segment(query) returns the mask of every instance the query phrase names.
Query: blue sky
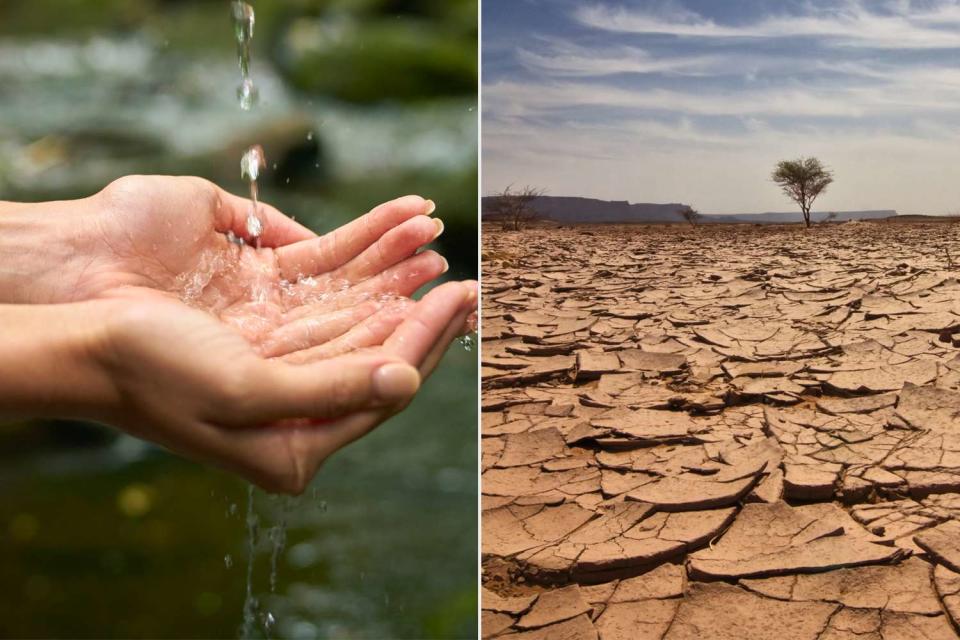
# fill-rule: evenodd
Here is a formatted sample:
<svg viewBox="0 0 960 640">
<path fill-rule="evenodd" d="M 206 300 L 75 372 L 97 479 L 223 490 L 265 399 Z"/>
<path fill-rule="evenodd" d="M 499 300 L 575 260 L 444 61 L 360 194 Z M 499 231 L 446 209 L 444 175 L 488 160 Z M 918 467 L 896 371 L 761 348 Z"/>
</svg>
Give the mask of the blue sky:
<svg viewBox="0 0 960 640">
<path fill-rule="evenodd" d="M 903 213 L 960 213 L 960 0 L 637 0 L 625 1 L 525 0 L 483 0 L 483 191 L 489 194 L 511 183 L 536 185 L 555 195 L 574 195 L 648 202 L 686 202 L 708 213 L 793 209 L 768 177 L 777 160 L 815 154 L 836 172 L 836 182 L 816 205 L 823 210 L 894 208 Z"/>
</svg>

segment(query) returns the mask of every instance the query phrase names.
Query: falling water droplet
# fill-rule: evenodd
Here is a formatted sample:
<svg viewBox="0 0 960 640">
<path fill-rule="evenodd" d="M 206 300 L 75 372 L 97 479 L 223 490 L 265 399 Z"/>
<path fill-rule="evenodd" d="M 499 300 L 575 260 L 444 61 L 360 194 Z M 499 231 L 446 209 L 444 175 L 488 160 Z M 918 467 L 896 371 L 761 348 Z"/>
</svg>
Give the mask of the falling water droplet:
<svg viewBox="0 0 960 640">
<path fill-rule="evenodd" d="M 224 563 L 226 568 L 228 569 L 232 568 L 233 564 L 233 560 L 231 555 L 227 553 L 224 557 Z"/>
<path fill-rule="evenodd" d="M 312 499 L 316 502 L 319 512 L 322 513 L 326 512 L 327 508 L 327 502 L 322 499 L 322 494 L 319 488 L 315 487 L 311 489 L 311 495 Z M 303 282 L 309 280 L 313 285 L 314 281 L 312 277 L 308 277 L 300 281 Z"/>
<path fill-rule="evenodd" d="M 261 170 L 265 164 L 265 158 L 262 146 L 258 145 L 252 145 L 242 156 L 240 165 L 241 169 L 241 177 L 249 182 L 255 182 L 258 178 Z"/>
<path fill-rule="evenodd" d="M 237 88 L 237 96 L 239 104 L 243 110 L 250 110 L 259 100 L 259 91 L 250 78 L 244 78 L 241 83 Z"/>
<path fill-rule="evenodd" d="M 255 239 L 261 236 L 263 229 L 262 223 L 253 211 L 255 210 L 252 208 L 246 222 L 246 228 L 248 236 Z"/>
<path fill-rule="evenodd" d="M 308 132 L 306 138 L 308 141 L 312 141 L 314 136 L 314 135 L 313 131 L 309 131 L 311 132 Z"/>
<path fill-rule="evenodd" d="M 459 341 L 464 350 L 468 352 L 472 352 L 475 344 L 475 339 L 470 333 L 461 337 Z"/>
<path fill-rule="evenodd" d="M 242 178 L 248 181 L 250 185 L 251 208 L 246 221 L 246 230 L 249 237 L 254 240 L 259 238 L 263 231 L 263 225 L 258 213 L 258 189 L 257 180 L 266 164 L 265 156 L 261 145 L 253 145 L 242 156 L 240 165 Z"/>
</svg>

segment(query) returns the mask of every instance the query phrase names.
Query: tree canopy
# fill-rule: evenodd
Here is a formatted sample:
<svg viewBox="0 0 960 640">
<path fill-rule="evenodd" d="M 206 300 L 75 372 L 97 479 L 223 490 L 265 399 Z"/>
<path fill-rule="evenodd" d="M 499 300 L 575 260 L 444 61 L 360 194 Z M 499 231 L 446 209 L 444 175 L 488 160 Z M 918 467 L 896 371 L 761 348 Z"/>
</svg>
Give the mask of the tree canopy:
<svg viewBox="0 0 960 640">
<path fill-rule="evenodd" d="M 686 206 L 677 210 L 677 214 L 681 216 L 685 220 L 692 226 L 696 226 L 702 219 L 702 214 L 696 209 L 690 206 Z"/>
<path fill-rule="evenodd" d="M 511 184 L 500 192 L 493 195 L 490 211 L 491 217 L 501 220 L 502 229 L 520 231 L 526 225 L 536 219 L 537 215 L 536 211 L 532 206 L 532 202 L 544 194 L 544 190 L 530 186 L 515 189 Z"/>
<path fill-rule="evenodd" d="M 772 179 L 780 186 L 784 193 L 800 206 L 806 227 L 810 227 L 810 210 L 817 197 L 822 194 L 833 181 L 833 173 L 828 169 L 816 157 L 802 157 L 796 160 L 785 160 L 778 163 L 772 175 Z"/>
</svg>

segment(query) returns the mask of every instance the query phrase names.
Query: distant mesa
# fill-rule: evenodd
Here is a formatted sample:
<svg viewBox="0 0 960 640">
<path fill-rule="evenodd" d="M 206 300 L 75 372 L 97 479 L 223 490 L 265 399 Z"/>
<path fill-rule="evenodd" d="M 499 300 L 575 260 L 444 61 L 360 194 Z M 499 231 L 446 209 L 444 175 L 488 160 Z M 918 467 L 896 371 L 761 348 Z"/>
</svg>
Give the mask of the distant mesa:
<svg viewBox="0 0 960 640">
<path fill-rule="evenodd" d="M 540 218 L 560 223 L 602 224 L 615 223 L 675 223 L 684 222 L 678 211 L 689 206 L 681 203 L 656 204 L 648 203 L 631 203 L 627 201 L 610 201 L 579 197 L 541 196 L 531 203 Z M 700 221 L 704 223 L 754 223 L 767 224 L 801 222 L 800 211 L 789 212 L 741 213 L 716 215 L 704 214 Z M 836 212 L 835 221 L 879 219 L 895 217 L 899 214 L 894 210 Z M 490 220 L 495 195 L 482 198 L 482 211 L 484 219 Z M 812 212 L 811 221 L 819 222 L 827 218 L 830 212 Z"/>
</svg>

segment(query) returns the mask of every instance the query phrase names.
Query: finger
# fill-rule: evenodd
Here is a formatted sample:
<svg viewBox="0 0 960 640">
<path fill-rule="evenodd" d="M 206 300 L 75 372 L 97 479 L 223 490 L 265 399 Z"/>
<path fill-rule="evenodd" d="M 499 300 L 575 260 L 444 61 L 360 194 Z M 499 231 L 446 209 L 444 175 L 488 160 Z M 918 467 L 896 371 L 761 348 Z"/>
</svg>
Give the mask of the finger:
<svg viewBox="0 0 960 640">
<path fill-rule="evenodd" d="M 440 338 L 436 342 L 421 364 L 418 368 L 424 381 L 430 375 L 431 375 L 449 348 L 452 343 L 461 333 L 461 327 L 468 313 L 465 311 L 457 315 Z"/>
<path fill-rule="evenodd" d="M 317 238 L 314 232 L 285 215 L 269 204 L 258 202 L 257 213 L 263 227 L 259 239 L 261 246 L 277 248 Z M 215 216 L 214 221 L 216 230 L 222 233 L 231 231 L 238 237 L 251 241 L 247 228 L 247 219 L 252 207 L 252 200 L 235 195 L 218 187 L 221 205 Z"/>
<path fill-rule="evenodd" d="M 463 283 L 468 289 L 467 302 L 460 312 L 450 323 L 444 333 L 436 342 L 433 347 L 419 367 L 422 380 L 426 380 L 432 373 L 438 365 L 454 340 L 463 333 L 463 328 L 469 316 L 476 311 L 472 308 L 476 299 L 476 283 Z M 473 297 L 473 303 L 470 302 L 472 291 Z"/>
<path fill-rule="evenodd" d="M 257 360 L 241 373 L 241 382 L 229 392 L 228 405 L 218 402 L 209 419 L 233 426 L 255 426 L 293 418 L 336 418 L 352 412 L 395 405 L 406 400 L 416 392 L 420 385 L 419 373 L 407 363 L 379 354 L 354 354 L 298 367 L 280 360 Z"/>
<path fill-rule="evenodd" d="M 352 287 L 350 291 L 354 295 L 373 295 L 384 293 L 402 296 L 410 296 L 424 285 L 440 276 L 448 270 L 449 266 L 445 258 L 432 250 L 428 250 L 411 257 L 396 265 Z"/>
<path fill-rule="evenodd" d="M 260 345 L 258 351 L 264 357 L 271 358 L 306 349 L 325 343 L 346 333 L 382 308 L 383 304 L 372 299 L 348 308 L 303 315 L 291 320 L 273 331 Z"/>
<path fill-rule="evenodd" d="M 358 256 L 330 275 L 352 282 L 359 282 L 375 275 L 411 256 L 420 248 L 436 239 L 443 232 L 443 224 L 440 219 L 423 216 L 416 216 L 391 229 Z"/>
<path fill-rule="evenodd" d="M 337 338 L 310 348 L 288 353 L 283 359 L 287 362 L 299 364 L 308 363 L 331 358 L 362 349 L 380 346 L 395 330 L 403 322 L 413 301 L 407 301 L 381 310 Z"/>
<path fill-rule="evenodd" d="M 405 196 L 378 206 L 363 216 L 319 238 L 303 241 L 284 247 L 276 253 L 283 278 L 293 281 L 303 276 L 322 274 L 337 269 L 360 254 L 391 229 L 418 215 L 430 215 L 435 207 L 432 201 L 416 196 Z"/>
<path fill-rule="evenodd" d="M 469 292 L 461 282 L 450 282 L 438 286 L 427 293 L 408 314 L 406 319 L 384 343 L 384 353 L 396 355 L 417 368 L 422 365 L 436 343 L 447 333 L 450 324 L 466 308 Z"/>
</svg>

